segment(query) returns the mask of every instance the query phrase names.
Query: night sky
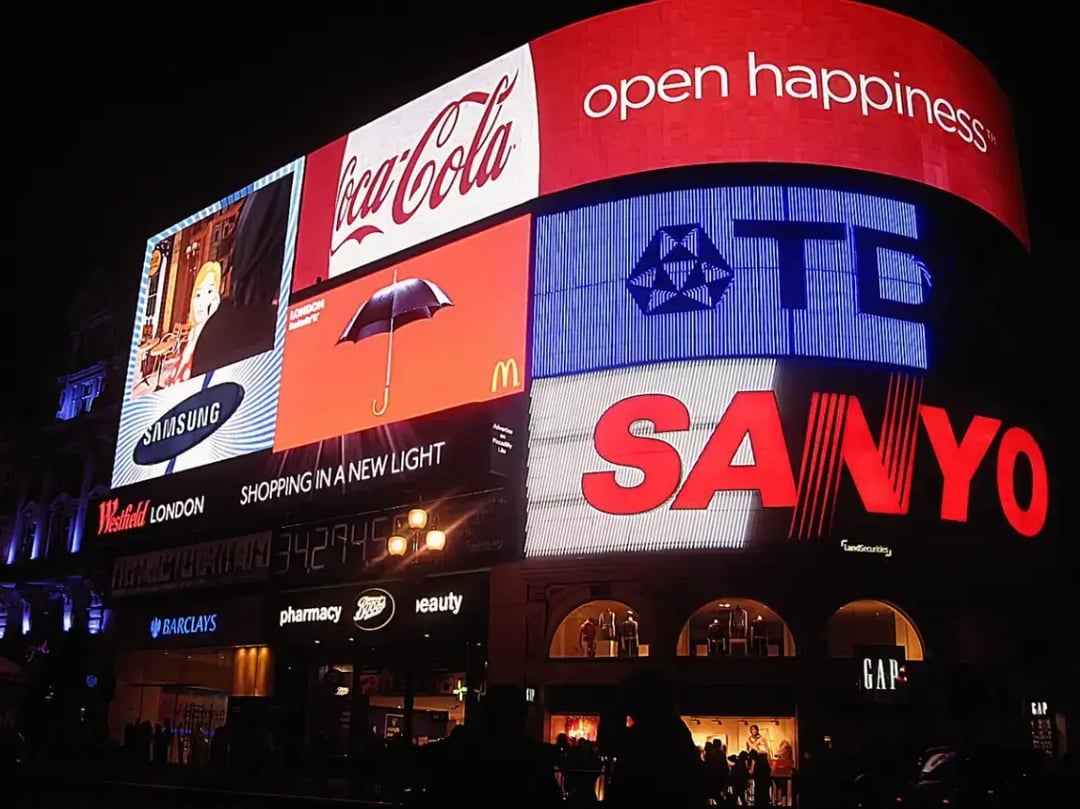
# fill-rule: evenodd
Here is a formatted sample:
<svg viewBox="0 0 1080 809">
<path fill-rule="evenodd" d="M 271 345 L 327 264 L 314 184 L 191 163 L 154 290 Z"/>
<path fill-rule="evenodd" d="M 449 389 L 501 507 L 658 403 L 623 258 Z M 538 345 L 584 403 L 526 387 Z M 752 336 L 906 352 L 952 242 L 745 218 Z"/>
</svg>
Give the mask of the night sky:
<svg viewBox="0 0 1080 809">
<path fill-rule="evenodd" d="M 537 35 L 571 21 L 627 3 L 538 4 L 526 14 L 512 4 L 427 4 L 423 16 L 410 4 L 370 2 L 371 14 L 306 21 L 301 18 L 214 21 L 214 13 L 193 14 L 188 7 L 151 24 L 135 18 L 111 27 L 99 15 L 66 16 L 17 33 L 40 66 L 7 73 L 18 111 L 7 127 L 14 139 L 12 158 L 17 165 L 15 256 L 15 315 L 4 326 L 18 334 L 4 361 L 14 361 L 8 380 L 41 375 L 42 360 L 55 356 L 65 339 L 64 317 L 80 283 L 105 284 L 115 300 L 131 306 L 147 237 L 252 180 Z M 985 3 L 895 3 L 954 35 L 992 67 L 1013 99 L 1022 151 L 1038 274 L 1061 274 L 1057 265 L 1071 272 L 1076 262 L 1063 263 L 1064 217 L 1057 209 L 1055 183 L 1064 178 L 1067 128 L 1059 123 L 1066 110 L 1043 106 L 1040 87 L 1049 80 L 1053 49 L 1030 44 L 1046 37 L 1043 20 L 1002 7 L 991 20 Z M 1014 312 L 1011 324 L 1038 351 L 1055 327 L 1045 311 Z M 123 336 L 130 333 L 132 312 L 123 308 L 117 325 Z"/>
</svg>

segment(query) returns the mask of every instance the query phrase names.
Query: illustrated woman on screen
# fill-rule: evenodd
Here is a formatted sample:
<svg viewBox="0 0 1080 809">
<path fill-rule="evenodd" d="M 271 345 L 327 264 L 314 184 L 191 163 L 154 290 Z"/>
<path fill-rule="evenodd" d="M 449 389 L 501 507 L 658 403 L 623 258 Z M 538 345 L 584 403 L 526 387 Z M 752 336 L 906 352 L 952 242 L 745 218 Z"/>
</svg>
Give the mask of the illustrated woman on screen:
<svg viewBox="0 0 1080 809">
<path fill-rule="evenodd" d="M 221 266 L 218 262 L 212 261 L 204 264 L 197 273 L 192 293 L 189 321 L 190 329 L 183 347 L 175 378 L 176 383 L 188 380 L 192 374 L 192 359 L 204 326 L 221 305 L 221 289 L 222 273 Z"/>
<path fill-rule="evenodd" d="M 272 349 L 274 345 L 282 270 L 284 261 L 292 185 L 292 177 L 284 177 L 252 193 L 245 199 L 237 220 L 231 257 L 227 262 L 230 292 L 207 322 L 193 356 L 190 374 L 197 376 Z"/>
</svg>

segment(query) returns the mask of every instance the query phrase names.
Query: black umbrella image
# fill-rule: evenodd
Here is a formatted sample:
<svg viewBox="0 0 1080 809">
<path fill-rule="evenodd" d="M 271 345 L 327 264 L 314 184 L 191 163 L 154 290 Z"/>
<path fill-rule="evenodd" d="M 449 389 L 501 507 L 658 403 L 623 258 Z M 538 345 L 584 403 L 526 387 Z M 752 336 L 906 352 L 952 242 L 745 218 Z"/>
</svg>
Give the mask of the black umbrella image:
<svg viewBox="0 0 1080 809">
<path fill-rule="evenodd" d="M 419 320 L 430 319 L 442 308 L 454 305 L 448 295 L 434 282 L 419 278 L 410 278 L 398 281 L 395 269 L 392 283 L 376 291 L 370 298 L 360 305 L 337 342 L 357 342 L 374 335 L 386 333 L 388 337 L 384 391 L 381 408 L 376 397 L 372 402 L 372 412 L 379 417 L 384 414 L 388 406 L 392 364 L 393 338 L 395 330 Z"/>
</svg>

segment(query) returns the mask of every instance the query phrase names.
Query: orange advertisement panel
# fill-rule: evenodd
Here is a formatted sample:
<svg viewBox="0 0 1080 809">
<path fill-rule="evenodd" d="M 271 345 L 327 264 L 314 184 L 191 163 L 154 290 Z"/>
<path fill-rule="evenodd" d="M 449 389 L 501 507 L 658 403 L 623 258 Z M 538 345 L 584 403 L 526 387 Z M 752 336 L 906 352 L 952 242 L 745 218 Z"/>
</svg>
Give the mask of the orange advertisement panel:
<svg viewBox="0 0 1080 809">
<path fill-rule="evenodd" d="M 353 432 L 386 425 L 470 403 L 494 399 L 524 390 L 530 227 L 528 215 L 500 225 L 290 306 L 274 449 L 279 451 Z"/>
</svg>

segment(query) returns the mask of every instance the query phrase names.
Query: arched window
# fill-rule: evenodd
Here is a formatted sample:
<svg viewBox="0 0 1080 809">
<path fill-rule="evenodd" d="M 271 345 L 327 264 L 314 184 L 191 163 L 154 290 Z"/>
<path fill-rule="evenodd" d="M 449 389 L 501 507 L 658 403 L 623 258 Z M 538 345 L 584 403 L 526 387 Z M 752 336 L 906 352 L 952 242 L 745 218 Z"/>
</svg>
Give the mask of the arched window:
<svg viewBox="0 0 1080 809">
<path fill-rule="evenodd" d="M 879 649 L 883 647 L 899 647 L 903 649 L 905 660 L 921 662 L 924 658 L 924 647 L 919 632 L 911 620 L 897 608 L 885 602 L 876 600 L 861 600 L 845 604 L 831 616 L 825 627 L 825 637 L 827 652 L 830 657 L 851 658 L 860 656 L 867 648 Z"/>
<path fill-rule="evenodd" d="M 594 600 L 577 607 L 561 621 L 552 638 L 548 654 L 553 658 L 604 658 L 648 656 L 648 639 L 642 635 L 638 612 L 623 602 L 611 600 Z"/>
<path fill-rule="evenodd" d="M 680 656 L 740 657 L 744 656 L 767 657 L 787 657 L 795 655 L 795 643 L 785 621 L 770 607 L 751 599 L 726 598 L 708 602 L 695 612 L 685 624 L 679 637 L 676 653 Z"/>
</svg>

